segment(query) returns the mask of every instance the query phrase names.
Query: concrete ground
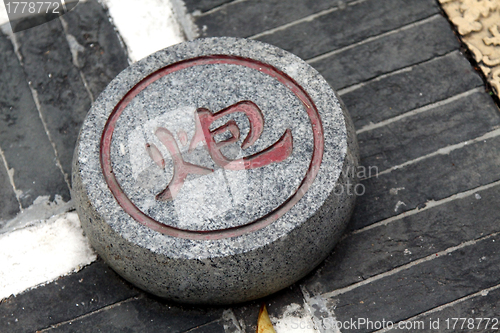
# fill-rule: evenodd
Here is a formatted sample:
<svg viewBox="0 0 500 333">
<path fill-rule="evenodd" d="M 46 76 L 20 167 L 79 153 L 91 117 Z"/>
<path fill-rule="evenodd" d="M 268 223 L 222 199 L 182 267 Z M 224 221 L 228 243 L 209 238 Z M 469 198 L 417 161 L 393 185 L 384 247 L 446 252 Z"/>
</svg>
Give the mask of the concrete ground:
<svg viewBox="0 0 500 333">
<path fill-rule="evenodd" d="M 500 330 L 500 153 L 500 116 L 497 99 L 489 87 L 436 0 L 293 0 L 185 0 L 185 7 L 177 0 L 173 2 L 186 37 L 235 36 L 261 40 L 295 53 L 317 69 L 339 94 L 349 110 L 357 129 L 362 165 L 373 172 L 362 181 L 365 191 L 358 199 L 356 211 L 342 241 L 324 263 L 297 284 L 262 300 L 230 307 L 190 307 L 163 301 L 140 291 L 121 279 L 98 258 L 80 271 L 0 301 L 0 332 L 255 332 L 259 307 L 265 301 L 277 332 L 384 332 L 389 321 L 407 332 L 492 332 Z M 22 217 L 35 204 L 45 206 L 44 216 L 71 210 L 69 191 L 72 153 L 80 125 L 93 102 L 109 81 L 130 63 L 126 47 L 108 19 L 108 12 L 96 0 L 89 0 L 59 20 L 13 35 L 0 33 L 0 145 L 3 164 L 0 168 L 0 238 L 24 226 Z M 343 323 L 342 328 L 332 328 L 334 320 Z"/>
</svg>

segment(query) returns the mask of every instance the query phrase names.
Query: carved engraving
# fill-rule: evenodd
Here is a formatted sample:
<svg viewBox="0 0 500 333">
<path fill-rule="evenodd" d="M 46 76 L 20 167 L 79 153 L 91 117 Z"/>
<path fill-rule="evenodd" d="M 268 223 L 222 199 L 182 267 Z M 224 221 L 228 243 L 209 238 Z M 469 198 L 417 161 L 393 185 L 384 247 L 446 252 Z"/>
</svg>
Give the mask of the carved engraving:
<svg viewBox="0 0 500 333">
<path fill-rule="evenodd" d="M 250 127 L 249 132 L 240 147 L 244 150 L 252 146 L 260 137 L 264 128 L 264 118 L 262 112 L 256 104 L 250 101 L 241 101 L 214 114 L 206 108 L 198 108 L 195 114 L 195 132 L 190 143 L 188 152 L 191 153 L 202 142 L 216 165 L 227 170 L 242 170 L 259 168 L 270 164 L 284 161 L 291 155 L 293 148 L 293 139 L 291 130 L 287 129 L 280 139 L 267 148 L 257 153 L 235 160 L 230 160 L 221 152 L 221 148 L 232 143 L 237 142 L 240 138 L 240 130 L 235 120 L 231 120 L 211 131 L 210 127 L 214 122 L 227 115 L 239 112 L 245 114 L 249 121 Z M 159 201 L 169 201 L 174 199 L 184 184 L 187 175 L 192 174 L 205 175 L 213 172 L 215 170 L 185 162 L 173 135 L 168 129 L 160 127 L 156 130 L 155 134 L 160 141 L 167 149 L 171 156 L 174 165 L 173 176 L 167 187 L 155 197 Z M 161 168 L 165 168 L 165 161 L 159 149 L 153 144 L 148 143 L 145 148 L 152 160 Z M 185 131 L 179 131 L 178 135 L 182 145 L 187 145 L 187 135 Z M 224 141 L 216 142 L 215 136 L 228 132 L 232 135 Z"/>
<path fill-rule="evenodd" d="M 500 0 L 439 0 L 442 6 L 449 18 L 457 27 L 458 31 L 462 36 L 462 40 L 467 44 L 479 66 L 490 83 L 495 93 L 500 97 Z"/>
<path fill-rule="evenodd" d="M 205 175 L 212 172 L 214 170 L 199 166 L 189 163 L 183 160 L 182 156 L 174 137 L 171 132 L 164 128 L 158 128 L 155 133 L 158 138 L 167 149 L 169 152 L 173 161 L 174 167 L 173 177 L 166 189 L 159 193 L 156 197 L 157 200 L 164 201 L 172 200 L 180 190 L 188 174 L 194 174 Z M 166 166 L 162 156 L 162 163 L 158 163 L 156 158 L 157 154 L 161 154 L 156 146 L 152 144 L 147 144 L 146 149 L 150 148 L 151 152 L 150 155 L 156 163 L 158 165 L 163 168 Z"/>
</svg>

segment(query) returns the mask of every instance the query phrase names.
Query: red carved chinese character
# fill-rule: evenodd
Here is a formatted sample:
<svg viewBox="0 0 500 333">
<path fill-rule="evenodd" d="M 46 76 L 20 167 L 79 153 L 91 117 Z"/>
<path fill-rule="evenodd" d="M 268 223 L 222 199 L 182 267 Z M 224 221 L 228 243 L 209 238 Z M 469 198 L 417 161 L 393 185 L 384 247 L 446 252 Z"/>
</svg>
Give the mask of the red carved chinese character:
<svg viewBox="0 0 500 333">
<path fill-rule="evenodd" d="M 156 199 L 160 201 L 168 201 L 173 200 L 183 185 L 188 174 L 194 174 L 205 175 L 214 171 L 208 168 L 203 167 L 192 164 L 183 160 L 177 144 L 171 132 L 164 128 L 158 128 L 155 133 L 158 138 L 168 150 L 172 158 L 174 166 L 174 170 L 172 179 L 166 188 L 156 196 Z M 165 169 L 165 162 L 158 148 L 153 144 L 146 144 L 146 148 L 150 156 L 158 166 Z"/>
<path fill-rule="evenodd" d="M 230 160 L 223 155 L 220 149 L 228 144 L 238 141 L 240 137 L 240 130 L 236 122 L 232 120 L 213 130 L 209 129 L 213 122 L 229 114 L 241 112 L 247 116 L 250 126 L 249 133 L 241 145 L 241 149 L 246 149 L 254 144 L 261 136 L 264 125 L 264 119 L 261 111 L 256 104 L 250 101 L 242 101 L 213 114 L 208 109 L 200 108 L 195 113 L 195 132 L 189 147 L 189 152 L 193 151 L 199 143 L 205 141 L 207 150 L 214 162 L 221 167 L 228 170 L 236 170 L 253 169 L 284 161 L 291 155 L 293 147 L 292 131 L 288 128 L 277 142 L 260 152 L 237 160 Z M 194 165 L 183 160 L 177 144 L 171 132 L 164 128 L 158 128 L 155 134 L 168 150 L 172 157 L 174 165 L 174 171 L 172 179 L 166 188 L 156 196 L 156 200 L 165 201 L 173 200 L 183 185 L 188 174 L 206 175 L 214 171 L 201 166 Z M 146 150 L 155 163 L 162 168 L 165 168 L 165 162 L 158 148 L 153 144 L 146 144 Z M 215 142 L 216 136 L 227 131 L 231 133 L 230 138 L 220 142 Z M 180 140 L 185 143 L 183 136 Z"/>
<path fill-rule="evenodd" d="M 199 108 L 196 113 L 197 117 L 195 134 L 192 139 L 190 146 L 190 152 L 202 141 L 205 141 L 207 149 L 215 163 L 224 169 L 233 170 L 237 170 L 252 169 L 262 167 L 274 163 L 282 162 L 291 155 L 293 144 L 291 130 L 288 128 L 278 141 L 271 146 L 260 152 L 237 160 L 230 160 L 225 157 L 220 150 L 222 147 L 239 139 L 239 130 L 234 120 L 230 121 L 214 130 L 210 131 L 210 127 L 213 122 L 229 114 L 240 112 L 244 113 L 247 117 L 250 125 L 250 131 L 240 147 L 246 149 L 255 143 L 260 137 L 262 133 L 264 125 L 264 119 L 261 111 L 256 104 L 250 101 L 243 101 L 233 105 L 214 114 L 207 109 L 203 108 Z M 217 143 L 215 141 L 215 136 L 226 131 L 227 129 L 232 133 L 232 137 L 224 141 Z"/>
</svg>

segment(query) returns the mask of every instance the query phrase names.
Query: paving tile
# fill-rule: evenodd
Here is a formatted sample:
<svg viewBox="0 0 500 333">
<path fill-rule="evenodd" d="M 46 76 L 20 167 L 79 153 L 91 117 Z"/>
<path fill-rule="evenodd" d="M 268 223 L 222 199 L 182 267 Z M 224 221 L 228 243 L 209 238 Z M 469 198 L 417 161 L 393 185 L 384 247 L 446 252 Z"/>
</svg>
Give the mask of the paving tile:
<svg viewBox="0 0 500 333">
<path fill-rule="evenodd" d="M 91 314 L 82 318 L 73 320 L 48 330 L 48 332 L 120 332 L 167 332 L 171 333 L 178 332 L 185 332 L 194 328 L 200 328 L 194 332 L 221 332 L 216 328 L 220 327 L 220 323 L 212 325 L 212 322 L 221 318 L 222 314 L 222 310 L 218 309 L 183 307 L 166 303 L 156 299 L 145 296 L 140 298 L 121 303 Z"/>
<path fill-rule="evenodd" d="M 468 241 L 477 239 L 496 232 L 500 232 L 500 212 L 497 208 L 500 194 L 500 185 L 493 187 L 464 198 L 454 200 L 438 206 L 381 226 L 355 234 L 351 234 L 342 241 L 314 274 L 307 278 L 303 284 L 312 295 L 318 295 L 342 288 L 414 261 Z"/>
<path fill-rule="evenodd" d="M 62 27 L 60 20 L 55 20 L 16 34 L 16 38 L 20 46 L 19 51 L 23 58 L 23 64 L 28 80 L 32 82 L 32 87 L 37 91 L 42 113 L 48 130 L 55 145 L 62 168 L 67 175 L 71 175 L 71 165 L 74 148 L 80 127 L 86 114 L 91 107 L 91 100 L 77 69 L 73 64 L 71 52 Z"/>
<path fill-rule="evenodd" d="M 344 321 L 352 319 L 356 322 L 360 318 L 366 318 L 372 321 L 390 321 L 397 322 L 450 302 L 465 296 L 496 285 L 500 283 L 500 235 L 488 239 L 482 240 L 473 245 L 465 247 L 443 256 L 420 264 L 339 295 L 331 297 L 331 301 L 336 303 L 335 314 L 337 320 Z M 342 330 L 342 332 L 371 332 L 364 326 L 353 330 Z"/>
<path fill-rule="evenodd" d="M 451 332 L 453 331 L 472 332 L 495 332 L 500 330 L 500 288 L 487 292 L 464 301 L 455 304 L 438 311 L 419 317 L 415 321 L 423 322 L 425 329 L 418 332 L 435 332 L 439 330 Z M 390 332 L 403 332 L 403 330 L 395 329 Z M 465 323 L 459 318 L 466 318 Z"/>
<path fill-rule="evenodd" d="M 347 48 L 334 53 L 329 56 L 319 58 L 311 63 L 326 79 L 334 89 L 341 89 L 408 66 L 423 62 L 458 49 L 460 45 L 452 31 L 446 19 L 438 15 L 423 23 L 374 39 L 351 48 Z"/>
<path fill-rule="evenodd" d="M 189 13 L 191 13 L 197 11 L 205 12 L 209 10 L 217 7 L 222 5 L 226 3 L 232 2 L 234 0 L 184 0 L 185 5 L 188 12 Z"/>
<path fill-rule="evenodd" d="M 4 161 L 0 160 L 0 203 L 2 204 L 2 208 L 0 210 L 0 231 L 5 223 L 1 223 L 13 218 L 20 211 L 19 204 L 15 195 L 14 190 L 10 183 L 9 177 L 7 171 L 2 165 Z M 3 106 L 1 106 L 0 113 L 1 121 L 6 121 L 3 112 Z"/>
<path fill-rule="evenodd" d="M 381 171 L 431 153 L 445 147 L 479 137 L 495 129 L 500 127 L 500 113 L 491 97 L 484 92 L 478 92 L 452 102 L 415 115 L 403 118 L 397 121 L 375 129 L 358 134 L 361 160 L 361 164 L 365 166 L 376 166 Z"/>
<path fill-rule="evenodd" d="M 0 116 L 0 145 L 3 151 L 9 167 L 14 172 L 13 177 L 17 190 L 21 191 L 20 200 L 23 208 L 29 207 L 38 196 L 50 196 L 52 200 L 56 194 L 61 195 L 65 200 L 69 200 L 69 191 L 62 174 L 56 163 L 55 153 L 42 124 L 23 70 L 14 51 L 12 44 L 6 36 L 0 33 Z M 15 209 L 12 205 L 12 198 L 2 203 L 6 208 L 7 216 L 11 216 Z"/>
<path fill-rule="evenodd" d="M 222 321 L 216 321 L 211 323 L 197 327 L 185 332 L 186 333 L 228 333 L 228 331 L 226 330 Z"/>
<path fill-rule="evenodd" d="M 452 195 L 500 180 L 498 171 L 500 164 L 500 156 L 498 152 L 500 148 L 500 136 L 467 145 L 462 148 L 453 150 L 446 154 L 436 155 L 385 174 L 370 178 L 362 182 L 366 189 L 366 193 L 358 197 L 356 207 L 351 221 L 348 227 L 350 230 L 357 229 L 416 208 L 424 206 L 427 201 L 443 199 Z"/>
<path fill-rule="evenodd" d="M 446 55 L 415 66 L 398 73 L 373 80 L 358 88 L 345 93 L 339 92 L 342 99 L 346 105 L 357 129 L 361 128 L 371 123 L 377 123 L 429 104 L 446 99 L 484 84 L 481 78 L 475 71 L 466 58 L 458 50 Z"/>
<path fill-rule="evenodd" d="M 294 21 L 329 8 L 337 6 L 342 2 L 338 0 L 331 1 L 305 0 L 284 1 L 280 0 L 270 0 L 266 1 L 256 0 L 248 0 L 241 2 L 234 2 L 214 12 L 204 15 L 195 18 L 195 23 L 199 26 L 202 37 L 213 36 L 249 37 L 256 34 Z M 343 4 L 350 2 L 355 0 L 347 0 Z M 280 35 L 277 36 L 280 41 L 285 42 L 285 40 L 279 39 Z M 308 33 L 302 29 L 300 33 Z M 320 17 L 321 22 L 324 23 Z"/>
<path fill-rule="evenodd" d="M 139 292 L 114 273 L 109 267 L 99 260 L 84 268 L 79 272 L 59 279 L 44 286 L 26 292 L 15 297 L 11 297 L 0 302 L 0 332 L 32 332 L 38 329 L 42 329 L 61 322 L 66 321 L 129 298 L 136 296 Z"/>
<path fill-rule="evenodd" d="M 401 27 L 408 24 L 421 20 L 438 13 L 439 9 L 436 2 L 432 0 L 411 1 L 401 0 L 369 0 L 344 6 L 341 9 L 305 22 L 265 35 L 258 37 L 259 40 L 275 45 L 291 52 L 304 59 L 308 59 L 355 43 Z"/>
<path fill-rule="evenodd" d="M 256 332 L 259 310 L 262 304 L 263 300 L 258 301 L 250 302 L 242 306 L 236 306 L 232 308 L 232 310 L 243 332 Z M 265 302 L 268 310 L 269 311 L 275 307 L 269 307 L 269 303 Z"/>
<path fill-rule="evenodd" d="M 92 0 L 81 3 L 72 11 L 61 18 L 67 23 L 67 33 L 73 37 L 81 47 L 78 53 L 78 65 L 82 72 L 89 88 L 94 98 L 97 98 L 112 79 L 128 66 L 128 60 L 127 55 L 124 49 L 121 45 L 119 38 L 110 22 L 107 14 L 103 7 L 95 0 Z"/>
<path fill-rule="evenodd" d="M 90 314 L 49 330 L 66 332 L 115 332 L 132 331 L 159 332 L 223 332 L 220 309 L 181 307 L 151 298 L 130 287 L 100 261 L 73 275 L 0 303 L 0 331 L 30 331 L 73 319 L 85 314 Z M 448 247 L 496 231 L 498 187 L 478 193 L 482 198 L 467 197 L 347 238 L 307 284 L 318 294 L 348 285 Z M 498 282 L 498 238 L 494 244 L 488 240 L 383 279 L 336 297 L 338 320 L 357 317 L 403 319 Z M 429 199 L 445 197 L 453 193 L 493 181 L 500 162 L 497 152 L 500 139 L 495 138 L 405 168 L 366 182 L 367 194 L 359 199 L 354 228 L 397 214 L 392 211 L 399 200 L 406 202 L 397 213 L 420 205 Z M 445 20 L 437 16 L 426 23 L 388 35 L 334 54 L 313 63 L 335 88 L 342 88 L 458 49 L 458 44 Z M 352 107 L 358 127 L 370 121 L 382 120 L 480 85 L 480 81 L 462 57 L 454 53 L 443 58 L 416 67 L 413 71 L 383 79 L 376 87 L 364 86 L 351 96 L 346 96 L 347 103 L 360 102 Z M 267 36 L 300 53 L 318 55 L 431 15 L 437 11 L 434 1 L 418 2 L 386 0 L 376 2 L 368 0 L 356 6 L 349 6 L 325 19 L 320 18 Z M 388 166 L 486 130 L 497 120 L 491 113 L 491 101 L 487 102 L 482 95 L 477 99 L 486 106 L 473 114 L 461 114 L 460 110 L 471 109 L 466 105 L 430 111 L 436 127 L 408 129 L 410 125 L 424 125 L 432 119 L 418 118 L 421 122 L 372 132 L 373 137 L 362 138 L 365 159 L 375 151 Z M 84 47 L 78 58 L 92 93 L 97 95 L 123 64 L 122 53 L 106 53 L 117 49 L 107 22 L 101 22 L 105 14 L 94 1 L 79 5 L 76 12 L 66 15 L 69 33 Z M 297 1 L 288 8 L 248 0 L 227 6 L 222 10 L 197 18 L 199 25 L 208 16 L 206 34 L 218 31 L 251 34 L 273 26 L 276 21 L 287 22 L 320 9 L 326 2 Z M 45 91 L 42 105 L 46 108 L 61 98 L 54 94 L 69 86 L 73 103 L 58 104 L 49 125 L 52 136 L 65 121 L 58 112 L 88 102 L 72 66 L 66 67 L 71 61 L 71 53 L 57 48 L 47 54 L 29 51 L 31 40 L 25 39 L 23 53 L 34 60 L 27 63 L 27 71 L 51 60 L 55 63 L 41 74 L 31 74 L 34 86 Z M 289 304 L 304 304 L 297 285 L 267 298 L 235 307 L 234 313 L 247 332 L 254 331 L 260 304 L 265 301 L 271 316 L 280 317 Z M 188 10 L 206 11 L 229 0 L 185 0 Z M 42 36 L 39 45 L 52 39 L 55 46 L 61 47 L 61 28 L 55 27 L 53 35 Z M 61 81 L 52 88 L 44 76 L 49 73 Z M 450 128 L 439 136 L 438 122 L 443 126 L 454 124 L 462 127 Z M 390 188 L 405 187 L 401 197 L 391 194 Z M 348 17 L 362 23 L 346 28 Z M 458 117 L 456 122 L 444 123 L 445 115 Z M 228 15 L 239 6 L 245 6 L 241 12 L 234 16 Z M 68 76 L 51 72 L 62 67 Z M 383 7 L 398 19 L 379 12 Z M 109 306 L 139 294 L 139 298 Z M 380 146 L 394 144 L 391 150 L 385 151 Z M 421 134 L 428 141 L 415 143 Z M 268 18 L 260 14 L 266 7 Z M 87 111 L 77 110 L 76 115 L 83 115 Z M 319 38 L 330 38 L 325 43 Z M 432 72 L 442 68 L 443 73 Z M 393 112 L 392 105 L 400 108 Z"/>
</svg>

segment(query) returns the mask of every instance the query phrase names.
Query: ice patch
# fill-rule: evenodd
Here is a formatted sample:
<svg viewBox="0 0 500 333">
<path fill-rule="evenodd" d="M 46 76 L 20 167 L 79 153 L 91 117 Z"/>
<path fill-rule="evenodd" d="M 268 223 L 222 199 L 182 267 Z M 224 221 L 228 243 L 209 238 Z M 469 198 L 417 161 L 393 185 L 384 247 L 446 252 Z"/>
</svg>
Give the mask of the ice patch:
<svg viewBox="0 0 500 333">
<path fill-rule="evenodd" d="M 36 199 L 31 206 L 25 209 L 13 219 L 5 223 L 1 229 L 0 234 L 6 233 L 23 228 L 27 226 L 42 222 L 53 216 L 67 212 L 74 208 L 73 201 L 65 202 L 60 195 L 55 195 L 55 199 L 51 202 L 49 196 L 41 196 Z"/>
</svg>

